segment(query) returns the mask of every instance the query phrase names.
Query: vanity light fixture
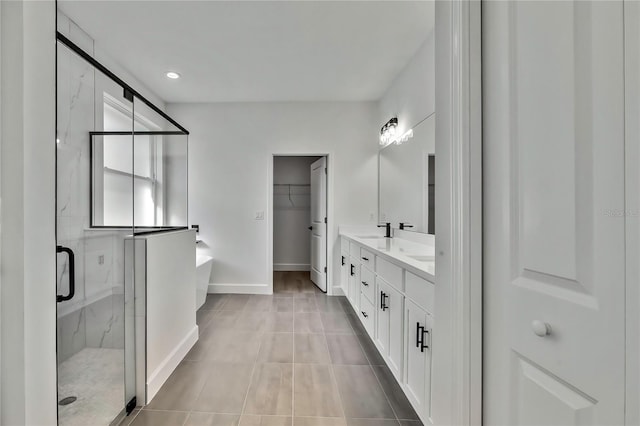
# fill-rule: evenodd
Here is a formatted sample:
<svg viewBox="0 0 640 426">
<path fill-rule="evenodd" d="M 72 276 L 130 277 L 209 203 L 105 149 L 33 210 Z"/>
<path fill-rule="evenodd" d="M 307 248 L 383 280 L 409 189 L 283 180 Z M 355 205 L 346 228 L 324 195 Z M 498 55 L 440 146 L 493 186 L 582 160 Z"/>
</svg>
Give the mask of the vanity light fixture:
<svg viewBox="0 0 640 426">
<path fill-rule="evenodd" d="M 386 123 L 382 127 L 380 131 L 380 145 L 386 145 L 395 141 L 396 132 L 397 132 L 398 121 L 397 117 L 393 117 Z"/>
<path fill-rule="evenodd" d="M 181 77 L 179 73 L 172 71 L 170 71 L 166 73 L 166 77 L 170 79 L 178 79 Z"/>
<path fill-rule="evenodd" d="M 397 117 L 393 117 L 381 128 L 380 133 L 380 145 L 384 146 L 388 145 L 392 143 L 401 144 L 408 141 L 409 139 L 413 137 L 413 128 L 409 129 L 401 135 L 398 135 L 398 121 Z"/>
<path fill-rule="evenodd" d="M 395 143 L 398 144 L 398 145 L 408 141 L 409 139 L 413 137 L 413 129 L 410 129 L 407 131 L 402 135 L 398 138 L 396 139 Z"/>
</svg>

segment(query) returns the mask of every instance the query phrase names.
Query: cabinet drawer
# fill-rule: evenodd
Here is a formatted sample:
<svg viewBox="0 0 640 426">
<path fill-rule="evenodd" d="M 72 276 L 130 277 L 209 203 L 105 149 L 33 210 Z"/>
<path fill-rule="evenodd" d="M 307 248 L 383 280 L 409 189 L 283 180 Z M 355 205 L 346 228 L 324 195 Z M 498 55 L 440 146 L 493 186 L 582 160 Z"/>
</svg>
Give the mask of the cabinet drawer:
<svg viewBox="0 0 640 426">
<path fill-rule="evenodd" d="M 414 301 L 418 305 L 423 308 L 429 313 L 433 313 L 434 306 L 435 288 L 434 284 L 409 272 L 406 272 L 405 279 L 406 296 Z"/>
<path fill-rule="evenodd" d="M 402 268 L 387 261 L 379 256 L 378 256 L 376 260 L 375 271 L 376 269 L 377 274 L 393 287 L 402 292 L 404 291 L 402 275 Z"/>
<path fill-rule="evenodd" d="M 374 265 L 375 255 L 371 252 L 363 248 L 361 248 L 360 253 L 361 263 L 362 265 L 366 265 L 368 267 L 372 270 L 374 270 Z"/>
<path fill-rule="evenodd" d="M 349 240 L 345 239 L 347 238 L 342 237 L 341 240 L 341 253 L 349 255 Z"/>
<path fill-rule="evenodd" d="M 360 306 L 360 310 L 359 315 L 364 326 L 368 333 L 373 337 L 374 321 L 374 311 L 373 304 L 365 297 L 361 297 Z"/>
<path fill-rule="evenodd" d="M 360 285 L 362 293 L 372 304 L 375 299 L 374 296 L 375 293 L 374 288 L 374 273 L 364 265 L 361 265 L 360 274 Z"/>
<path fill-rule="evenodd" d="M 352 241 L 350 243 L 350 250 L 349 252 L 351 257 L 358 259 L 360 259 L 360 246 Z"/>
</svg>

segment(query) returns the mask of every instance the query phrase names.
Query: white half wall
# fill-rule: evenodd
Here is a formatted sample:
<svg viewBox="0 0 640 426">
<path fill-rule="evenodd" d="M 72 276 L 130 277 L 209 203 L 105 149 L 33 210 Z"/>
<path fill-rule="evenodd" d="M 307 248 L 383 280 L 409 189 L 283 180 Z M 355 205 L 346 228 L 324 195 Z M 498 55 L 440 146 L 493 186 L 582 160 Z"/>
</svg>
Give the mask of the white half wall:
<svg viewBox="0 0 640 426">
<path fill-rule="evenodd" d="M 135 238 L 146 241 L 144 254 L 147 264 L 139 265 L 136 261 L 136 267 L 144 266 L 146 305 L 146 364 L 147 402 L 151 401 L 160 388 L 198 339 L 198 328 L 196 324 L 195 241 L 195 230 L 187 230 L 174 232 L 151 234 Z M 136 281 L 136 291 L 143 284 Z M 141 275 L 136 270 L 136 278 Z"/>
<path fill-rule="evenodd" d="M 377 106 L 375 102 L 352 103 L 263 103 L 167 104 L 168 113 L 191 131 L 189 142 L 189 205 L 190 223 L 200 224 L 199 239 L 203 240 L 198 249 L 213 257 L 214 261 L 210 290 L 218 284 L 225 284 L 225 288 L 241 287 L 242 284 L 271 286 L 272 281 L 268 226 L 270 184 L 268 175 L 273 161 L 273 155 L 290 154 L 307 155 L 330 154 L 329 166 L 334 174 L 333 188 L 329 188 L 329 200 L 334 206 L 333 223 L 329 224 L 329 251 L 335 265 L 339 265 L 338 225 L 351 224 L 372 224 L 377 222 L 377 127 Z M 329 284 L 339 285 L 339 268 L 334 268 Z M 264 220 L 255 220 L 256 212 L 264 212 Z"/>
</svg>

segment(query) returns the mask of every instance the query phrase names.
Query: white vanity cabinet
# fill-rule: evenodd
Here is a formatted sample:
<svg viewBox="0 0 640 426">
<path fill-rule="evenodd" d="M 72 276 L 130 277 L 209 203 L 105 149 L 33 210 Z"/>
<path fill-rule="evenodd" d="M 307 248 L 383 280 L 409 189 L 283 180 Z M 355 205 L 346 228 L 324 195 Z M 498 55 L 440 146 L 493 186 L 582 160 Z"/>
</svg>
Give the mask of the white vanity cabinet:
<svg viewBox="0 0 640 426">
<path fill-rule="evenodd" d="M 343 265 L 342 285 L 354 311 L 373 340 L 378 350 L 424 424 L 431 424 L 431 339 L 434 322 L 433 318 L 434 284 L 425 278 L 431 276 L 429 272 L 423 273 L 416 266 L 402 260 L 394 258 L 389 249 L 390 244 L 383 244 L 386 250 L 377 250 L 374 244 L 368 244 L 343 236 L 341 240 L 342 253 L 347 269 Z M 405 249 L 399 252 L 406 253 Z"/>
<path fill-rule="evenodd" d="M 361 293 L 360 298 L 360 305 L 358 309 L 358 313 L 361 320 L 365 328 L 369 335 L 373 338 L 375 333 L 375 314 L 376 314 L 373 303 L 363 295 Z"/>
<path fill-rule="evenodd" d="M 342 238 L 341 245 L 341 256 L 340 277 L 342 290 L 343 290 L 346 297 L 349 298 L 349 284 L 350 270 L 349 247 L 349 242 Z"/>
<path fill-rule="evenodd" d="M 359 283 L 360 299 L 359 310 L 363 324 L 371 337 L 374 338 L 375 334 L 375 320 L 376 316 L 375 307 L 375 273 L 372 271 L 375 259 L 373 254 L 361 249 L 360 253 L 359 268 Z"/>
<path fill-rule="evenodd" d="M 405 330 L 407 355 L 406 360 L 406 371 L 404 383 L 404 387 L 406 394 L 416 411 L 428 419 L 430 415 L 431 350 L 432 322 L 431 315 L 407 298 L 405 312 Z"/>
<path fill-rule="evenodd" d="M 404 296 L 397 290 L 378 276 L 376 280 L 377 288 L 377 307 L 376 334 L 375 341 L 376 345 L 385 358 L 391 371 L 399 382 L 403 379 L 404 337 Z"/>
<path fill-rule="evenodd" d="M 375 275 L 373 271 L 368 268 L 368 267 L 361 263 L 360 266 L 360 280 L 361 302 L 364 297 L 373 305 L 376 299 L 375 296 Z"/>
<path fill-rule="evenodd" d="M 360 291 L 359 271 L 360 267 L 356 257 L 350 256 L 349 259 L 349 265 L 348 288 L 348 298 L 355 310 L 358 311 L 359 305 Z"/>
</svg>

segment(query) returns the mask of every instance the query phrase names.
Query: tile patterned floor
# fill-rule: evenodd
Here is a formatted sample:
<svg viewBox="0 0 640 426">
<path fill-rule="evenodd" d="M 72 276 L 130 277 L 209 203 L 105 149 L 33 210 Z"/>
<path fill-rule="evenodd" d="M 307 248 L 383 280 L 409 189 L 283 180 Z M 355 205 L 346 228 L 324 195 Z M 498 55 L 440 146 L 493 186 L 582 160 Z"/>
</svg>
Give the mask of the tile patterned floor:
<svg viewBox="0 0 640 426">
<path fill-rule="evenodd" d="M 71 404 L 63 406 L 58 405 L 58 425 L 66 426 L 108 425 L 123 409 L 124 379 L 124 350 L 120 349 L 96 348 L 84 348 L 79 352 L 61 363 L 58 368 L 58 391 L 59 399 L 71 396 L 77 397 L 76 401 Z"/>
<path fill-rule="evenodd" d="M 310 282 L 308 272 L 275 272 L 274 277 L 274 295 L 208 295 L 206 302 L 196 315 L 201 338 L 148 406 L 133 413 L 123 424 L 138 426 L 422 426 L 419 420 L 344 297 L 327 297 Z"/>
</svg>

